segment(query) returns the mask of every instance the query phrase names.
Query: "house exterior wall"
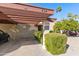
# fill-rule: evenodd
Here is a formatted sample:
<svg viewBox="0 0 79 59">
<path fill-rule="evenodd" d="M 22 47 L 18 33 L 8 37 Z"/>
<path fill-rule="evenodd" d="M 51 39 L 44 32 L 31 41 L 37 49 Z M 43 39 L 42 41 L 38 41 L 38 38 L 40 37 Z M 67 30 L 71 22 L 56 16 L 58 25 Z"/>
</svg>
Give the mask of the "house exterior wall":
<svg viewBox="0 0 79 59">
<path fill-rule="evenodd" d="M 22 38 L 33 37 L 32 33 L 36 30 L 38 29 L 32 24 L 4 24 L 0 23 L 0 30 L 2 30 L 10 35 L 11 39 L 15 40 L 16 39 Z"/>
<path fill-rule="evenodd" d="M 43 24 L 43 48 L 46 49 L 45 46 L 45 36 L 48 32 L 49 33 L 50 30 L 53 30 L 53 27 L 56 22 L 57 21 L 51 22 L 47 21 L 45 22 Z M 49 29 L 47 30 L 45 30 L 45 27 L 47 22 L 49 23 Z"/>
<path fill-rule="evenodd" d="M 55 25 L 56 21 L 52 22 L 49 22 L 50 26 L 49 24 L 49 30 L 54 30 L 53 27 Z"/>
<path fill-rule="evenodd" d="M 12 39 L 16 39 L 15 38 L 16 35 L 14 34 L 17 34 L 18 29 L 17 31 L 16 26 L 15 24 L 4 24 L 0 23 L 0 30 L 1 30 L 9 34 Z"/>
</svg>

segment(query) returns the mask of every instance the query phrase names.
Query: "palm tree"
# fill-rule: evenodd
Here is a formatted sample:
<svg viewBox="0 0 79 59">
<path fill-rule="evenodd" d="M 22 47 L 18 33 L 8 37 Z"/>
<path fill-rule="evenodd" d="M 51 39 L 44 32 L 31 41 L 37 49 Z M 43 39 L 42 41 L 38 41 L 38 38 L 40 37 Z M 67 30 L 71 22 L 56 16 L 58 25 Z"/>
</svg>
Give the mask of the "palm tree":
<svg viewBox="0 0 79 59">
<path fill-rule="evenodd" d="M 75 15 L 71 13 L 68 13 L 68 17 L 75 20 L 78 19 L 79 19 L 79 17 L 76 13 Z"/>
<path fill-rule="evenodd" d="M 77 15 L 72 16 L 76 19 L 79 19 L 79 16 Z"/>
<path fill-rule="evenodd" d="M 58 6 L 56 10 L 56 14 L 57 13 L 62 11 L 62 7 L 60 6 Z M 62 30 L 60 30 L 60 33 L 62 33 Z M 61 24 L 60 27 L 62 26 Z"/>
<path fill-rule="evenodd" d="M 56 12 L 61 12 L 62 11 L 62 7 L 60 6 L 58 6 L 56 10 Z"/>
<path fill-rule="evenodd" d="M 69 18 L 73 16 L 73 14 L 72 13 L 68 13 L 67 17 L 69 17 Z"/>
</svg>

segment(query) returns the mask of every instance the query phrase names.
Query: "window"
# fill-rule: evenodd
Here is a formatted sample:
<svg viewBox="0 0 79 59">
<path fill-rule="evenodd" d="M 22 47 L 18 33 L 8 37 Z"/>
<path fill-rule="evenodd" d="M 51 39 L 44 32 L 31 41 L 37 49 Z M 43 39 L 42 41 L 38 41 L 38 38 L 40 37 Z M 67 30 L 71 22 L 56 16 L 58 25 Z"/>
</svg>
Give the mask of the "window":
<svg viewBox="0 0 79 59">
<path fill-rule="evenodd" d="M 49 30 L 49 22 L 46 22 L 44 25 L 44 30 Z"/>
<path fill-rule="evenodd" d="M 45 26 L 44 28 L 45 30 L 49 30 L 49 26 Z"/>
</svg>

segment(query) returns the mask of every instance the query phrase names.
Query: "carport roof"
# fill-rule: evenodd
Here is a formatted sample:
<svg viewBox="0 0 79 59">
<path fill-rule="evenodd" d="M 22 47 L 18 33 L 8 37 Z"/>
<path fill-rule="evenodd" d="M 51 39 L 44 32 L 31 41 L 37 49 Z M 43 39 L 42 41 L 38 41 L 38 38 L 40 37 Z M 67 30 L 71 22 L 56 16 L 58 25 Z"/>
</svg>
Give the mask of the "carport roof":
<svg viewBox="0 0 79 59">
<path fill-rule="evenodd" d="M 1 21 L 6 20 L 7 20 L 18 23 L 31 23 L 36 24 L 42 21 L 44 21 L 48 19 L 48 17 L 54 13 L 54 10 L 49 9 L 45 8 L 38 7 L 25 4 L 17 3 L 13 4 L 15 3 L 1 3 L 0 6 L 0 19 Z"/>
</svg>

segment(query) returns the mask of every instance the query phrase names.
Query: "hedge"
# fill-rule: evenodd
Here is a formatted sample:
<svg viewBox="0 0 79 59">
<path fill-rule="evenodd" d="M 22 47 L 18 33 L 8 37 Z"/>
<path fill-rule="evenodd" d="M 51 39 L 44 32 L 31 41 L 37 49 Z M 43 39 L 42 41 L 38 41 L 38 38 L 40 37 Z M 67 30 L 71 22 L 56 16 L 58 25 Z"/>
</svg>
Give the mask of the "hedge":
<svg viewBox="0 0 79 59">
<path fill-rule="evenodd" d="M 66 48 L 67 42 L 67 36 L 65 34 L 55 33 L 49 33 L 45 35 L 45 42 L 46 48 L 48 51 L 54 55 L 58 55 L 66 52 L 66 50 L 67 46 Z"/>
<path fill-rule="evenodd" d="M 38 42 L 42 43 L 43 34 L 42 31 L 35 31 L 34 34 L 34 36 Z"/>
</svg>

